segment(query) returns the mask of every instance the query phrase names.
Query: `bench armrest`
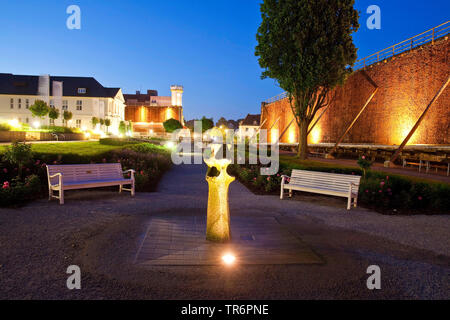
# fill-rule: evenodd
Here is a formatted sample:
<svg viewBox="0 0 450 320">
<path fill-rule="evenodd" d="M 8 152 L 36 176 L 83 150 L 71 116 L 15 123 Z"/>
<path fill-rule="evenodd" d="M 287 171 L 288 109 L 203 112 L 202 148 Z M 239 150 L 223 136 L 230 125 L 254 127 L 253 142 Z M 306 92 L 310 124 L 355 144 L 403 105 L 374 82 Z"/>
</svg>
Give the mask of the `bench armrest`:
<svg viewBox="0 0 450 320">
<path fill-rule="evenodd" d="M 134 181 L 134 176 L 136 172 L 136 171 L 132 169 L 128 169 L 130 170 L 123 171 L 123 175 L 124 174 L 130 173 L 131 175 L 131 177 Z"/>
<path fill-rule="evenodd" d="M 51 181 L 52 178 L 54 178 L 58 177 L 59 179 L 58 183 L 61 187 L 62 185 L 62 179 L 63 175 L 60 173 L 56 173 L 55 175 L 52 175 L 48 177 L 49 185 L 50 186 L 52 186 Z"/>
<path fill-rule="evenodd" d="M 286 180 L 289 180 L 291 178 L 288 176 L 284 175 L 280 176 L 282 177 L 282 179 L 281 183 L 284 184 L 285 184 Z"/>
</svg>

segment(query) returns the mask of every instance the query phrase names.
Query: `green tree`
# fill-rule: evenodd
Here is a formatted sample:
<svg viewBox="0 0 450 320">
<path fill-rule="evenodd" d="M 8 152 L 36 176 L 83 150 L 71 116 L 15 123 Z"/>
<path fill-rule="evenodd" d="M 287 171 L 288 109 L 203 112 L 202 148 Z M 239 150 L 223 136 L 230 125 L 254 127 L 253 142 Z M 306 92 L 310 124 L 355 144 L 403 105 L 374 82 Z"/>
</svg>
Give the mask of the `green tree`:
<svg viewBox="0 0 450 320">
<path fill-rule="evenodd" d="M 220 128 L 222 125 L 224 129 L 225 127 L 225 129 L 228 128 L 228 121 L 223 117 L 221 117 L 218 121 L 216 125 L 216 126 Z"/>
<path fill-rule="evenodd" d="M 36 100 L 34 104 L 33 105 L 29 107 L 29 109 L 31 112 L 33 117 L 43 118 L 48 114 L 49 114 L 50 109 L 45 101 L 41 100 Z"/>
<path fill-rule="evenodd" d="M 207 131 L 208 130 L 212 129 L 214 126 L 214 122 L 212 118 L 210 119 L 203 116 L 202 120 L 201 118 L 202 126 L 202 131 L 203 133 Z"/>
<path fill-rule="evenodd" d="M 50 108 L 48 114 L 49 118 L 53 120 L 53 122 L 57 119 L 59 118 L 60 113 L 58 109 L 54 108 Z"/>
<path fill-rule="evenodd" d="M 183 127 L 179 121 L 175 119 L 169 119 L 163 123 L 164 128 L 167 133 L 171 133 L 179 129 L 182 129 Z"/>
<path fill-rule="evenodd" d="M 120 134 L 125 135 L 127 130 L 127 127 L 124 121 L 120 121 L 118 130 Z"/>
<path fill-rule="evenodd" d="M 63 115 L 63 119 L 65 120 L 66 127 L 68 123 L 71 119 L 72 121 L 73 116 L 72 112 L 66 111 L 64 111 Z"/>
<path fill-rule="evenodd" d="M 95 129 L 98 123 L 99 123 L 99 119 L 96 117 L 92 117 L 91 122 L 94 129 Z"/>
<path fill-rule="evenodd" d="M 111 121 L 110 119 L 105 119 L 104 121 L 104 125 L 106 126 L 107 134 L 109 130 L 109 128 L 111 125 Z"/>
<path fill-rule="evenodd" d="M 260 65 L 263 69 L 262 78 L 271 78 L 276 79 L 280 87 L 286 90 L 295 119 L 299 128 L 300 136 L 298 155 L 301 159 L 306 159 L 308 152 L 307 138 L 309 125 L 319 110 L 327 106 L 330 102 L 331 90 L 336 86 L 342 84 L 351 70 L 349 66 L 353 65 L 356 59 L 356 48 L 353 43 L 352 34 L 359 28 L 358 13 L 354 8 L 354 0 L 265 0 L 261 5 L 262 22 L 258 30 L 257 37 L 258 44 L 255 52 Z"/>
<path fill-rule="evenodd" d="M 99 119 L 99 122 L 102 127 L 105 123 L 105 120 L 103 119 Z"/>
</svg>

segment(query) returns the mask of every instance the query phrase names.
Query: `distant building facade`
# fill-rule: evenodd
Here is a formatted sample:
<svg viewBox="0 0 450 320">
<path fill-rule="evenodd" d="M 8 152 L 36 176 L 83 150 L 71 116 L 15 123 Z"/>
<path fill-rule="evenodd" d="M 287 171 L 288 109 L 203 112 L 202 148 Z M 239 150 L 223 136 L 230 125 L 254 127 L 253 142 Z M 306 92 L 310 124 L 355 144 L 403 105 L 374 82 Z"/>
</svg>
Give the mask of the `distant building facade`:
<svg viewBox="0 0 450 320">
<path fill-rule="evenodd" d="M 133 131 L 144 135 L 151 134 L 161 133 L 165 132 L 163 125 L 164 122 L 170 119 L 174 119 L 179 121 L 184 126 L 183 111 L 183 104 L 182 100 L 183 96 L 183 86 L 177 85 L 173 85 L 171 88 L 171 96 L 158 96 L 158 92 L 155 90 L 147 90 L 147 93 L 142 93 L 138 91 L 134 94 L 126 94 L 124 95 L 126 107 L 125 120 L 133 122 Z"/>
<path fill-rule="evenodd" d="M 120 122 L 125 119 L 125 101 L 120 88 L 108 88 L 103 86 L 95 79 L 91 77 L 72 77 L 20 75 L 6 74 L 2 73 L 0 77 L 0 121 L 12 121 L 32 125 L 37 121 L 42 125 L 50 125 L 76 127 L 87 130 L 93 128 L 91 123 L 93 116 L 102 119 L 110 119 L 111 123 L 109 131 L 113 133 L 117 132 Z M 43 100 L 51 107 L 57 108 L 60 112 L 59 118 L 53 121 L 47 117 L 43 119 L 34 118 L 29 108 L 38 100 Z M 72 111 L 73 117 L 70 123 L 64 123 L 63 116 L 64 111 Z"/>
<path fill-rule="evenodd" d="M 248 114 L 244 120 L 240 122 L 239 129 L 239 134 L 241 137 L 248 138 L 252 138 L 257 132 L 260 126 L 260 122 L 261 116 L 260 114 L 256 115 L 254 115 Z"/>
</svg>

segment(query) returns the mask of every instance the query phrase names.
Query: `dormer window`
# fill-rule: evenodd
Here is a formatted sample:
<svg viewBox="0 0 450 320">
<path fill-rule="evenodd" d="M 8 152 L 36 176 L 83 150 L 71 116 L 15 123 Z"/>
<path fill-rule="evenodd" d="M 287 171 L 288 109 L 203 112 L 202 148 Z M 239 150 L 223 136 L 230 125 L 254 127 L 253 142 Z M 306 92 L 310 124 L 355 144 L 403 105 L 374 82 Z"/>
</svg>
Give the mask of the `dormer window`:
<svg viewBox="0 0 450 320">
<path fill-rule="evenodd" d="M 78 88 L 78 94 L 86 94 L 87 91 L 86 88 Z"/>
</svg>

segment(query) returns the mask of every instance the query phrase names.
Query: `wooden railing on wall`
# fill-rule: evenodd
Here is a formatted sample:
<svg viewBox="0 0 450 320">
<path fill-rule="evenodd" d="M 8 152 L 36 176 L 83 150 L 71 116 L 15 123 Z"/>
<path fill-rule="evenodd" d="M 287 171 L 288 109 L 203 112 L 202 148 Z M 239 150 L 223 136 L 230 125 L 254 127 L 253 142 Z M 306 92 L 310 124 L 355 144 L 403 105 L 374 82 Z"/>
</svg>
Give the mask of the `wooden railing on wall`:
<svg viewBox="0 0 450 320">
<path fill-rule="evenodd" d="M 433 43 L 440 38 L 447 36 L 450 32 L 450 20 L 444 23 L 422 33 L 373 54 L 362 59 L 356 61 L 353 69 L 358 70 L 387 59 L 399 54 L 406 52 L 430 42 Z M 287 97 L 287 93 L 285 92 L 281 94 L 266 100 L 265 103 L 270 104 L 284 99 Z"/>
</svg>

